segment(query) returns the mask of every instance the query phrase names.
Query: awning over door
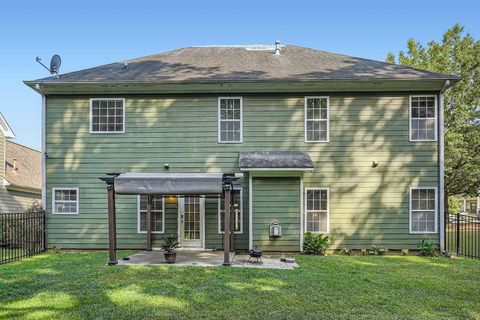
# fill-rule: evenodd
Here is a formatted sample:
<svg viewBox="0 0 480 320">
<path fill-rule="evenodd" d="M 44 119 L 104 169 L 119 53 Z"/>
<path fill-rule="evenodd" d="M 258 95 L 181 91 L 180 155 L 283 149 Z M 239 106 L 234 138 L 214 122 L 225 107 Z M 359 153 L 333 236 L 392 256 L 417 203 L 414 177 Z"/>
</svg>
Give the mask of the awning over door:
<svg viewBox="0 0 480 320">
<path fill-rule="evenodd" d="M 222 185 L 223 173 L 124 173 L 114 178 L 114 189 L 117 194 L 159 194 L 182 195 L 217 195 L 222 193 Z"/>
<path fill-rule="evenodd" d="M 314 169 L 314 164 L 308 153 L 304 152 L 278 151 L 272 152 L 239 152 L 239 166 L 242 171 L 257 171 L 266 170 L 289 171 L 310 171 Z"/>
</svg>

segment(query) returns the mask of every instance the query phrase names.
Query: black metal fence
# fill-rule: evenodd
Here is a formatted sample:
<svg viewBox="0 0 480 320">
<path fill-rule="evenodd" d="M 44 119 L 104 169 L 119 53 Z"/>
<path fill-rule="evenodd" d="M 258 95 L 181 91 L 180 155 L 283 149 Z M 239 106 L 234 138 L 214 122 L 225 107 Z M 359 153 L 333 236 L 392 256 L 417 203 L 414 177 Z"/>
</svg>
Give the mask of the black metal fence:
<svg viewBox="0 0 480 320">
<path fill-rule="evenodd" d="M 45 216 L 44 212 L 25 212 L 21 213 L 0 213 L 0 264 L 22 259 L 42 252 L 45 250 Z"/>
<path fill-rule="evenodd" d="M 454 253 L 458 256 L 463 256 L 469 258 L 480 259 L 480 216 L 463 214 L 450 214 L 446 220 L 445 237 L 445 246 L 447 251 Z"/>
</svg>

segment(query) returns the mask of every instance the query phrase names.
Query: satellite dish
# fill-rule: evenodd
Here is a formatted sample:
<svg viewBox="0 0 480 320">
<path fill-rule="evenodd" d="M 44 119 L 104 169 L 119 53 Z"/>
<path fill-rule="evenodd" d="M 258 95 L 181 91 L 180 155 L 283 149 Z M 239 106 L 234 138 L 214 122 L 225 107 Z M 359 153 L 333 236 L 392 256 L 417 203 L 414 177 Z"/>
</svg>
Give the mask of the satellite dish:
<svg viewBox="0 0 480 320">
<path fill-rule="evenodd" d="M 54 55 L 51 60 L 50 67 L 51 68 L 49 68 L 41 62 L 41 58 L 39 57 L 36 58 L 36 61 L 40 64 L 52 74 L 52 75 L 55 74 L 55 77 L 58 78 L 59 69 L 61 65 L 61 59 L 59 55 Z"/>
<path fill-rule="evenodd" d="M 60 56 L 56 54 L 52 57 L 50 65 L 50 70 L 51 74 L 58 74 L 60 66 L 61 66 L 61 60 Z"/>
</svg>

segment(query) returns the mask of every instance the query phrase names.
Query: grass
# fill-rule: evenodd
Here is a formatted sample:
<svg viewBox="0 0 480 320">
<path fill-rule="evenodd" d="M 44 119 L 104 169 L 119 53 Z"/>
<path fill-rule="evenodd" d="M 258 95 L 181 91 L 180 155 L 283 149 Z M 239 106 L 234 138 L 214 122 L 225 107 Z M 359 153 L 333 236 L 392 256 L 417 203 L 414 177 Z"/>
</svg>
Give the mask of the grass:
<svg viewBox="0 0 480 320">
<path fill-rule="evenodd" d="M 297 270 L 271 270 L 216 267 L 179 267 L 161 266 L 109 267 L 105 265 L 107 254 L 103 252 L 82 253 L 46 253 L 21 261 L 0 266 L 0 319 L 168 319 L 339 319 L 480 319 L 480 285 L 480 260 L 389 256 L 381 257 L 359 256 L 297 256 L 300 266 Z"/>
</svg>

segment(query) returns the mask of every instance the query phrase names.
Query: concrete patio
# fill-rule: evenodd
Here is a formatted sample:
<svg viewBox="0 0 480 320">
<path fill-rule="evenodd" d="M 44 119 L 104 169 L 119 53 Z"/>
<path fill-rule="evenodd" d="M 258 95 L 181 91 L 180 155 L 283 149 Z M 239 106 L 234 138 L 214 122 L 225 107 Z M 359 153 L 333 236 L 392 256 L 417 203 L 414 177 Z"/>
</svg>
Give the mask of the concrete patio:
<svg viewBox="0 0 480 320">
<path fill-rule="evenodd" d="M 118 265 L 132 266 L 139 265 L 159 265 L 182 266 L 201 266 L 206 267 L 219 266 L 223 266 L 223 251 L 209 251 L 181 250 L 177 251 L 177 259 L 175 264 L 167 264 L 164 258 L 163 251 L 157 250 L 151 251 L 143 251 L 132 255 L 118 261 Z M 267 269 L 273 269 L 292 270 L 298 266 L 297 262 L 291 263 L 281 262 L 280 257 L 268 256 L 269 255 L 263 257 L 261 262 L 257 262 L 255 258 L 248 262 L 249 256 L 245 254 L 237 254 L 231 253 L 230 256 L 232 263 L 232 267 L 260 268 Z"/>
</svg>

